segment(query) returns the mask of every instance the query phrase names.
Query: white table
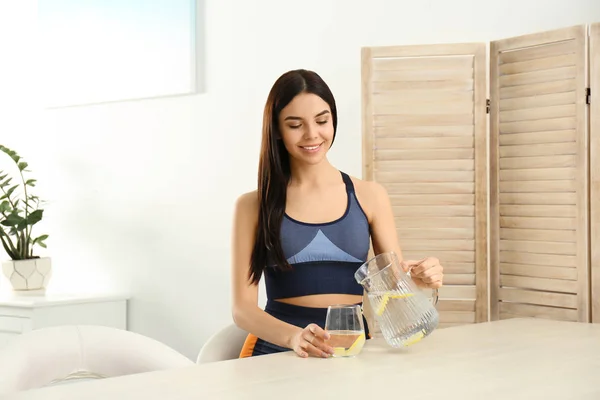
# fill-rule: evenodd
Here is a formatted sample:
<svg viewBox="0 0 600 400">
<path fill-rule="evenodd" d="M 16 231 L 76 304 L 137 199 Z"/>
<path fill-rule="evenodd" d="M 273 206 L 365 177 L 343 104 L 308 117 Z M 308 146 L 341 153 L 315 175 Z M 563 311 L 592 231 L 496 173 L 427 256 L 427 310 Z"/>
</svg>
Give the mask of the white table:
<svg viewBox="0 0 600 400">
<path fill-rule="evenodd" d="M 360 355 L 350 359 L 300 359 L 291 353 L 287 353 L 207 364 L 181 369 L 148 373 L 24 392 L 6 399 L 32 400 L 81 399 L 170 399 L 217 399 L 221 400 L 258 399 L 262 400 L 279 399 L 287 400 L 298 399 L 383 399 L 413 400 L 424 399 L 528 399 L 558 399 L 563 400 L 600 399 L 600 325 L 533 319 L 515 319 L 436 330 L 430 337 L 411 347 L 398 350 L 387 347 L 379 338 L 369 341 Z"/>
</svg>

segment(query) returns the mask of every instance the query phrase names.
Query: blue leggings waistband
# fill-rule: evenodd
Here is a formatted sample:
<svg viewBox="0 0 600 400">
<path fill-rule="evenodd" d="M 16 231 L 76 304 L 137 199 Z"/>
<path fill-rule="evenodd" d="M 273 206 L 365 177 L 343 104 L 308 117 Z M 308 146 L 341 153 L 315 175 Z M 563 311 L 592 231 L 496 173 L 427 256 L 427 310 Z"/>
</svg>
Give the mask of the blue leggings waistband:
<svg viewBox="0 0 600 400">
<path fill-rule="evenodd" d="M 299 327 L 305 327 L 311 323 L 315 323 L 323 329 L 325 329 L 325 325 L 328 308 L 305 307 L 303 306 L 293 305 L 273 300 L 268 300 L 264 310 L 271 315 L 283 321 Z M 368 337 L 368 328 L 366 320 L 363 315 L 363 321 L 365 332 Z M 362 305 L 362 303 L 356 303 L 353 305 Z"/>
</svg>

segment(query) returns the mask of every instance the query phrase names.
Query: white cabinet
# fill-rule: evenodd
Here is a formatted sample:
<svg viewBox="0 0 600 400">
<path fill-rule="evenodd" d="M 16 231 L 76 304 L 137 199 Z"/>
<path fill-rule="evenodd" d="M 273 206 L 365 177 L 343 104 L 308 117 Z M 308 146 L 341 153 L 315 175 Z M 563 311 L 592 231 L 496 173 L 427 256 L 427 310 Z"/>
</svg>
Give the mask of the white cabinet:
<svg viewBox="0 0 600 400">
<path fill-rule="evenodd" d="M 34 329 L 62 325 L 96 325 L 107 326 L 122 329 L 127 329 L 127 297 L 112 295 L 74 295 L 48 294 L 44 296 L 36 296 L 12 294 L 0 296 L 0 347 L 4 346 L 8 341 L 18 335 Z"/>
</svg>

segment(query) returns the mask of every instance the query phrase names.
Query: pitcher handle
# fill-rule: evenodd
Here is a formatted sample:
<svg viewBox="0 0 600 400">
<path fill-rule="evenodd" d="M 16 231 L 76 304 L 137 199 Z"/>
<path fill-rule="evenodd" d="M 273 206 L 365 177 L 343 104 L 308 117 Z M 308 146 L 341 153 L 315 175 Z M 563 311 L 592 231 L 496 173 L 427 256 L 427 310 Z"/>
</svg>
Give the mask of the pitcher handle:
<svg viewBox="0 0 600 400">
<path fill-rule="evenodd" d="M 438 302 L 439 298 L 439 293 L 438 288 L 434 288 L 432 291 L 432 302 L 433 306 L 436 306 Z"/>
<path fill-rule="evenodd" d="M 432 291 L 432 295 L 431 298 L 433 306 L 436 306 L 438 302 L 439 298 L 439 293 L 438 288 L 434 288 Z M 410 278 L 410 274 L 414 266 L 410 266 L 407 272 Z"/>
</svg>

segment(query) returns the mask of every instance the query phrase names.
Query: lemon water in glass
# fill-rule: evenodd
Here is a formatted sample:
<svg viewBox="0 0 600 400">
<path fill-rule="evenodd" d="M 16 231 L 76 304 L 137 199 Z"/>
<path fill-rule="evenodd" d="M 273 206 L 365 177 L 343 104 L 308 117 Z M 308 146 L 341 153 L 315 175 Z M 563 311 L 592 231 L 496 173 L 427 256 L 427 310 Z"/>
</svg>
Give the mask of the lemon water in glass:
<svg viewBox="0 0 600 400">
<path fill-rule="evenodd" d="M 333 347 L 334 351 L 333 357 L 352 357 L 357 355 L 361 352 L 365 342 L 365 334 L 361 307 L 358 305 L 334 305 L 328 307 L 326 319 L 325 328 L 331 338 L 327 340 L 327 344 Z"/>
</svg>

